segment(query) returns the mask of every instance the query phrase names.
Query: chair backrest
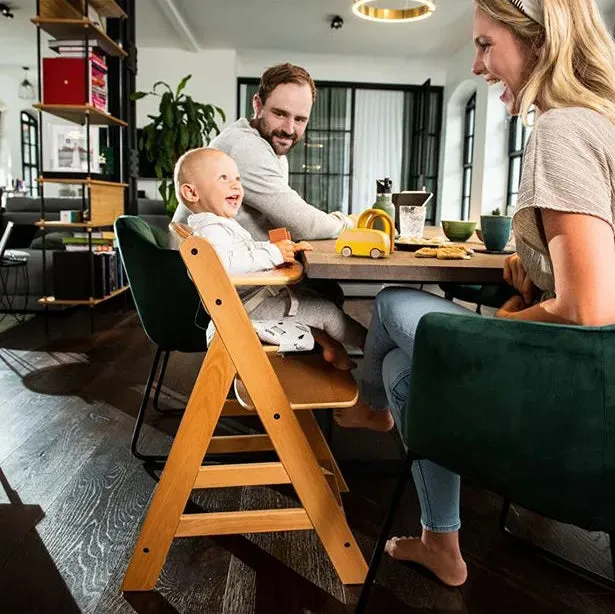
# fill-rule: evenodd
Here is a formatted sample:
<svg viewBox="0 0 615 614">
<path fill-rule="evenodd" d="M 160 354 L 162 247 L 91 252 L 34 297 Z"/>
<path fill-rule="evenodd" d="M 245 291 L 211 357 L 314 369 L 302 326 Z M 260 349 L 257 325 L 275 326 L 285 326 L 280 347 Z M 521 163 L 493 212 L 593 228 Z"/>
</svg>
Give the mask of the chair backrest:
<svg viewBox="0 0 615 614">
<path fill-rule="evenodd" d="M 477 482 L 507 499 L 551 518 L 590 530 L 615 531 L 615 327 L 592 328 L 433 313 L 422 317 L 415 338 L 410 393 L 405 414 L 404 439 L 412 451 Z"/>
<path fill-rule="evenodd" d="M 143 327 L 149 338 L 164 350 L 191 352 L 206 351 L 205 329 L 210 320 L 201 305 L 198 294 L 187 274 L 185 265 L 178 251 L 168 248 L 168 234 L 134 216 L 120 216 L 114 224 L 119 249 L 131 288 L 132 295 Z"/>
</svg>

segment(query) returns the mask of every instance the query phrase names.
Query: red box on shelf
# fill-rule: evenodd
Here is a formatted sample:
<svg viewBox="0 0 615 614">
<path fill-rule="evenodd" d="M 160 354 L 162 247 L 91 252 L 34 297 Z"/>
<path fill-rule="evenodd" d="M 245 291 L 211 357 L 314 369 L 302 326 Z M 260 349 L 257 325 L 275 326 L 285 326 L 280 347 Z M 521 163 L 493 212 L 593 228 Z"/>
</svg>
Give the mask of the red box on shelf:
<svg viewBox="0 0 615 614">
<path fill-rule="evenodd" d="M 103 111 L 107 111 L 106 65 L 96 57 L 88 59 L 89 99 L 86 99 L 86 86 L 85 57 L 59 57 L 57 58 L 43 58 L 43 104 L 53 104 L 80 105 L 89 104 Z"/>
</svg>

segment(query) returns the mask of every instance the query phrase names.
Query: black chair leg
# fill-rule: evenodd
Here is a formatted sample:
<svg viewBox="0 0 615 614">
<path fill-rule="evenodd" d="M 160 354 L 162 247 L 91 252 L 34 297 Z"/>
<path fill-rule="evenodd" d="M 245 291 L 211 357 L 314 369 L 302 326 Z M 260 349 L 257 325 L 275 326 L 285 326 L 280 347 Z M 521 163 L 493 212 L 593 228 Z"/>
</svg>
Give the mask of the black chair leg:
<svg viewBox="0 0 615 614">
<path fill-rule="evenodd" d="M 158 347 L 152 365 L 147 381 L 145 390 L 141 402 L 137 416 L 131 442 L 131 453 L 138 459 L 147 462 L 151 462 L 158 463 L 166 461 L 167 456 L 142 454 L 138 449 L 138 444 L 144 420 L 146 410 L 151 394 L 153 383 L 155 379 L 162 352 L 162 348 Z"/>
<path fill-rule="evenodd" d="M 169 415 L 180 415 L 185 410 L 170 409 L 164 410 L 159 407 L 159 399 L 162 388 L 167 366 L 171 352 L 170 350 L 164 351 L 164 355 L 160 373 L 157 380 L 155 394 L 154 393 L 153 406 L 158 413 Z"/>
<path fill-rule="evenodd" d="M 507 521 L 511 505 L 511 501 L 505 500 L 502 510 L 500 514 L 499 523 L 501 531 L 509 538 L 521 544 L 527 549 L 570 572 L 611 591 L 615 591 L 615 532 L 609 534 L 611 560 L 613 568 L 613 579 L 591 570 L 553 553 L 543 548 L 514 535 L 507 527 Z"/>
<path fill-rule="evenodd" d="M 405 466 L 397 482 L 391 502 L 375 548 L 373 552 L 366 578 L 354 612 L 356 614 L 362 614 L 366 611 L 369 599 L 384 552 L 385 547 L 398 507 L 400 503 L 407 483 L 410 477 L 412 464 L 415 457 L 411 452 L 407 452 Z"/>
</svg>

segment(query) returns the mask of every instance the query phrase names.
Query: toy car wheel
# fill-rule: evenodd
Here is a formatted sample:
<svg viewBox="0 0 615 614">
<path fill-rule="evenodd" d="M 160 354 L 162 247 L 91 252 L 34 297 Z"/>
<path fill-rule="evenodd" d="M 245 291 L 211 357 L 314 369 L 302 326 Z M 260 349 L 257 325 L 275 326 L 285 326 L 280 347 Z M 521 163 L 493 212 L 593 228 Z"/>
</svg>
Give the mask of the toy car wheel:
<svg viewBox="0 0 615 614">
<path fill-rule="evenodd" d="M 382 253 L 380 250 L 376 248 L 372 248 L 370 251 L 370 257 L 374 259 L 377 259 L 381 257 Z"/>
<path fill-rule="evenodd" d="M 352 251 L 350 247 L 348 246 L 344 246 L 346 247 L 342 248 L 341 253 L 344 257 L 349 257 L 352 255 Z"/>
</svg>

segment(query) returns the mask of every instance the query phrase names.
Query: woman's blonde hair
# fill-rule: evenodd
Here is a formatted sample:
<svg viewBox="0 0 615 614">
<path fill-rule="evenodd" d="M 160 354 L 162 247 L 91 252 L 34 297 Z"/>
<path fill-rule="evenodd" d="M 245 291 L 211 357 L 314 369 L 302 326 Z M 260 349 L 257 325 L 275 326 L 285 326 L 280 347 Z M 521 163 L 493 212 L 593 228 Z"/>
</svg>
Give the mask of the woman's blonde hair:
<svg viewBox="0 0 615 614">
<path fill-rule="evenodd" d="M 538 59 L 520 95 L 519 112 L 525 122 L 529 108 L 534 104 L 542 111 L 554 108 L 576 106 L 590 108 L 602 114 L 615 124 L 615 44 L 608 31 L 594 0 L 537 0 L 543 7 L 545 27 L 531 19 L 516 8 L 510 0 L 475 0 L 477 7 L 490 17 L 508 27 L 516 37 L 537 51 Z"/>
</svg>

